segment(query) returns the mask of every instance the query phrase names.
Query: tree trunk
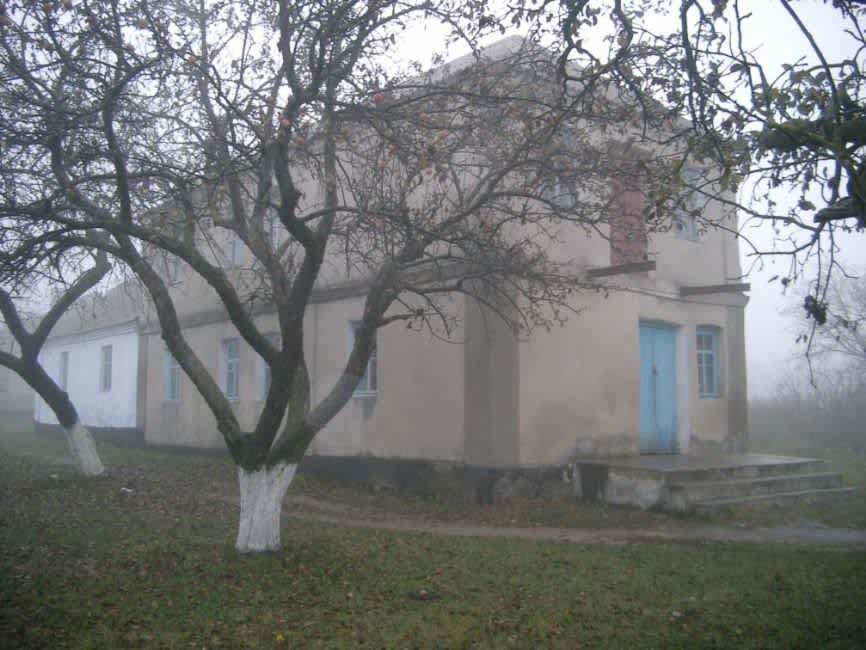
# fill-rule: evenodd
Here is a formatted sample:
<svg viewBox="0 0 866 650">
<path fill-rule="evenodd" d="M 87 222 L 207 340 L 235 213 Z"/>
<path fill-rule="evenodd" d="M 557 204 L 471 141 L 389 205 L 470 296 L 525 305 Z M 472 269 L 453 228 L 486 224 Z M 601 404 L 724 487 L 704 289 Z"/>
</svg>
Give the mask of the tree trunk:
<svg viewBox="0 0 866 650">
<path fill-rule="evenodd" d="M 280 549 L 280 523 L 281 507 L 284 496 L 297 470 L 297 463 L 280 462 L 270 467 L 263 467 L 253 470 L 238 467 L 240 494 L 240 520 L 236 548 L 242 553 L 276 551 Z"/>
<path fill-rule="evenodd" d="M 90 477 L 103 475 L 105 470 L 97 451 L 91 432 L 76 419 L 71 427 L 63 427 L 70 450 L 82 474 Z"/>
</svg>

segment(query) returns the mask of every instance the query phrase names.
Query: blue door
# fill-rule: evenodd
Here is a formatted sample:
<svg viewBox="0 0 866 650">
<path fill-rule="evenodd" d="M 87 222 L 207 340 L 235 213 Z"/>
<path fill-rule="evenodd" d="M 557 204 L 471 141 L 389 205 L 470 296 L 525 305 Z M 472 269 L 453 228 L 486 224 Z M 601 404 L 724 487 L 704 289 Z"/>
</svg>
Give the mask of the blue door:
<svg viewBox="0 0 866 650">
<path fill-rule="evenodd" d="M 677 453 L 676 351 L 675 346 L 676 335 L 674 327 L 653 323 L 640 323 L 640 449 L 642 453 Z"/>
</svg>

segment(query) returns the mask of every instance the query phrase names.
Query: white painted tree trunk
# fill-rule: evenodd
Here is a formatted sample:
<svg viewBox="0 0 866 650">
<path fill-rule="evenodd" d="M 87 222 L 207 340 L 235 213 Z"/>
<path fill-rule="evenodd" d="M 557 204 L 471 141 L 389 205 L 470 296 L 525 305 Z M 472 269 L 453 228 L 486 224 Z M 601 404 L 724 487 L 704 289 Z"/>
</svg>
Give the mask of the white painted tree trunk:
<svg viewBox="0 0 866 650">
<path fill-rule="evenodd" d="M 282 500 L 297 470 L 297 463 L 279 463 L 271 467 L 264 467 L 250 471 L 238 466 L 238 472 L 240 491 L 240 520 L 236 548 L 243 553 L 275 551 L 280 549 L 280 520 Z"/>
<path fill-rule="evenodd" d="M 91 432 L 76 419 L 75 425 L 63 429 L 71 452 L 81 473 L 86 476 L 100 476 L 104 474 L 105 470 L 98 453 Z"/>
</svg>

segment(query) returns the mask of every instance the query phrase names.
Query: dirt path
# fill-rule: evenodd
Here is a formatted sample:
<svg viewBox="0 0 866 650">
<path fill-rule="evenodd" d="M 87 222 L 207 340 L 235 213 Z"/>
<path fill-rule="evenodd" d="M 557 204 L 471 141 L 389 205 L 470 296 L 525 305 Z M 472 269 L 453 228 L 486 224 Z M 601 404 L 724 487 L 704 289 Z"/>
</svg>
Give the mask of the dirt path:
<svg viewBox="0 0 866 650">
<path fill-rule="evenodd" d="M 829 528 L 817 522 L 805 520 L 792 525 L 752 528 L 682 523 L 667 523 L 651 528 L 610 528 L 612 529 L 499 526 L 460 521 L 454 522 L 424 520 L 371 512 L 351 505 L 310 496 L 296 494 L 287 496 L 284 506 L 284 515 L 297 519 L 361 528 L 446 535 L 460 537 L 501 538 L 535 541 L 550 541 L 580 544 L 622 544 L 630 542 L 730 542 L 816 544 L 866 548 L 866 530 L 849 528 Z M 125 466 L 111 470 L 113 474 L 150 482 L 154 478 L 136 467 Z M 237 497 L 221 490 L 215 490 L 208 497 L 237 504 Z M 68 458 L 57 458 L 58 465 L 72 463 Z"/>
<path fill-rule="evenodd" d="M 813 522 L 803 522 L 799 525 L 756 528 L 748 528 L 696 525 L 670 525 L 649 529 L 585 529 L 542 527 L 509 527 L 482 525 L 464 522 L 437 522 L 399 517 L 369 518 L 362 510 L 305 496 L 297 496 L 287 500 L 284 514 L 292 518 L 353 527 L 404 532 L 415 532 L 463 537 L 502 538 L 536 541 L 554 541 L 581 544 L 621 544 L 631 542 L 697 542 L 708 541 L 731 542 L 828 544 L 866 548 L 866 530 L 829 528 Z M 291 505 L 302 506 L 304 510 L 293 509 Z M 311 508 L 322 512 L 310 512 L 305 508 Z"/>
</svg>

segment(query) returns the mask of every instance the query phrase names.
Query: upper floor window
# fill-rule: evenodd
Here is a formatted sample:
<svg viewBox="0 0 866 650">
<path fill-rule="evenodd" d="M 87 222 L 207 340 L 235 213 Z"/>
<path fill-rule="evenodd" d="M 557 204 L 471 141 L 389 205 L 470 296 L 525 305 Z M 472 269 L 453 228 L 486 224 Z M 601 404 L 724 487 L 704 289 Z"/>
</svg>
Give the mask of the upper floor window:
<svg viewBox="0 0 866 650">
<path fill-rule="evenodd" d="M 225 396 L 231 400 L 237 400 L 239 397 L 239 349 L 240 343 L 238 338 L 223 339 L 222 346 L 223 370 L 223 387 Z"/>
<path fill-rule="evenodd" d="M 167 348 L 164 354 L 164 397 L 166 401 L 176 401 L 180 399 L 180 387 L 181 369 L 179 364 Z"/>
<path fill-rule="evenodd" d="M 697 359 L 699 391 L 700 398 L 720 397 L 719 348 L 719 329 L 715 327 L 703 326 L 697 328 L 696 335 Z"/>
<path fill-rule="evenodd" d="M 556 208 L 567 210 L 575 207 L 576 203 L 576 197 L 571 183 L 560 175 L 556 175 L 542 188 L 542 197 Z"/>
<path fill-rule="evenodd" d="M 112 345 L 101 346 L 100 356 L 101 360 L 100 367 L 100 392 L 107 392 L 111 390 L 112 382 Z"/>
<path fill-rule="evenodd" d="M 675 216 L 673 227 L 677 238 L 689 241 L 699 241 L 699 227 L 696 215 L 687 213 L 680 213 Z"/>
<path fill-rule="evenodd" d="M 701 193 L 696 188 L 700 186 L 701 180 L 701 174 L 699 170 L 691 168 L 683 168 L 680 173 L 683 183 L 683 188 L 677 202 L 677 208 L 673 218 L 673 229 L 677 238 L 690 241 L 698 241 L 700 237 L 700 226 L 699 217 L 703 202 Z"/>
<path fill-rule="evenodd" d="M 373 347 L 365 370 L 358 383 L 354 392 L 354 397 L 373 397 L 377 394 L 378 386 L 378 371 L 377 348 L 377 342 L 375 332 L 374 334 Z M 353 345 L 358 332 L 362 324 L 360 321 L 350 321 L 350 350 Z"/>
</svg>

